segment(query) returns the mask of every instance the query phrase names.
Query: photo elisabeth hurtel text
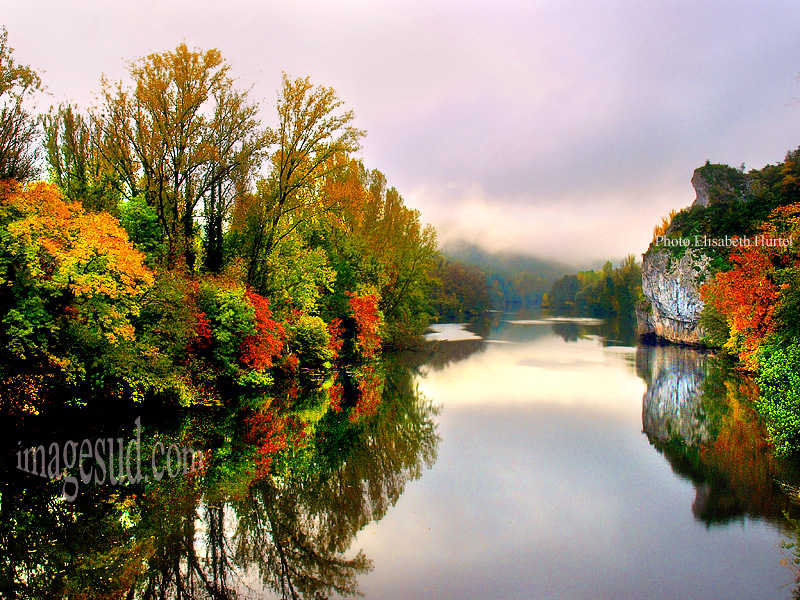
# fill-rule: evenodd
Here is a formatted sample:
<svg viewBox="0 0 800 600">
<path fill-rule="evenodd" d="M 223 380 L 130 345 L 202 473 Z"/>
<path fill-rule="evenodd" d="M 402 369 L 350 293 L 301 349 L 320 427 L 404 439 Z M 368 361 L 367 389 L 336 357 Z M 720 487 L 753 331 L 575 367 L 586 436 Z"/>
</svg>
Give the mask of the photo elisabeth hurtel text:
<svg viewBox="0 0 800 600">
<path fill-rule="evenodd" d="M 706 235 L 696 235 L 692 237 L 670 237 L 663 235 L 657 235 L 655 241 L 655 246 L 670 247 L 707 248 L 723 247 L 727 248 L 734 247 L 750 247 L 754 246 L 777 247 L 793 247 L 793 236 L 782 238 L 769 237 L 762 235 L 758 235 L 750 237 L 744 236 L 738 236 L 710 237 Z"/>
<path fill-rule="evenodd" d="M 17 462 L 16 468 L 28 474 L 53 480 L 63 480 L 62 493 L 65 500 L 71 502 L 78 496 L 80 485 L 108 485 L 135 484 L 152 480 L 161 481 L 164 477 L 173 478 L 204 469 L 204 459 L 202 451 L 172 443 L 167 446 L 160 440 L 155 441 L 149 451 L 144 453 L 146 475 L 142 472 L 141 416 L 135 420 L 136 436 L 126 442 L 122 437 L 110 438 L 85 439 L 80 442 L 68 440 L 62 444 L 55 442 L 45 445 L 25 447 L 18 441 L 20 448 L 16 453 Z"/>
</svg>

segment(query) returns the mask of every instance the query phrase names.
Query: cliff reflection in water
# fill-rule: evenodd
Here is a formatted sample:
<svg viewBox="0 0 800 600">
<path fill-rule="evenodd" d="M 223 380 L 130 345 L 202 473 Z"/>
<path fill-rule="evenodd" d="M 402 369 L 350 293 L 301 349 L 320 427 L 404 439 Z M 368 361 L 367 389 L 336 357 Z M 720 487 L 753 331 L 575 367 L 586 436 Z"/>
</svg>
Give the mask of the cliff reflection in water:
<svg viewBox="0 0 800 600">
<path fill-rule="evenodd" d="M 693 349 L 673 346 L 640 346 L 637 350 L 637 372 L 648 386 L 643 398 L 642 419 L 644 431 L 652 442 L 668 443 L 677 440 L 688 446 L 695 446 L 710 439 L 702 398 L 702 388 L 707 368 L 707 356 Z"/>
<path fill-rule="evenodd" d="M 202 414 L 181 415 L 179 425 L 155 424 L 156 414 L 143 415 L 142 422 L 149 425 L 143 447 L 155 440 L 196 442 L 203 436 L 217 440 L 205 472 L 162 481 L 114 487 L 87 484 L 73 504 L 61 500 L 59 482 L 17 477 L 6 460 L 0 467 L 0 598 L 143 598 L 231 599 L 243 597 L 317 598 L 357 593 L 357 577 L 372 568 L 367 556 L 349 549 L 356 535 L 367 523 L 381 519 L 404 491 L 406 485 L 435 462 L 439 440 L 435 420 L 439 410 L 417 393 L 410 370 L 390 360 L 381 366 L 383 398 L 374 415 L 355 422 L 343 412 L 330 411 L 317 422 L 313 440 L 285 456 L 274 455 L 271 474 L 261 474 L 236 414 L 222 407 Z M 84 432 L 69 428 L 68 435 L 83 437 Z"/>
<path fill-rule="evenodd" d="M 692 348 L 671 346 L 640 346 L 637 350 L 637 373 L 648 384 L 642 403 L 642 428 L 652 445 L 665 457 L 676 474 L 691 481 L 697 493 L 692 508 L 695 518 L 708 524 L 719 524 L 748 517 L 783 523 L 785 512 L 795 508 L 778 482 L 794 479 L 786 466 L 775 459 L 765 438 L 766 434 L 760 418 L 751 406 L 757 389 L 751 381 L 728 369 L 715 357 Z"/>
</svg>

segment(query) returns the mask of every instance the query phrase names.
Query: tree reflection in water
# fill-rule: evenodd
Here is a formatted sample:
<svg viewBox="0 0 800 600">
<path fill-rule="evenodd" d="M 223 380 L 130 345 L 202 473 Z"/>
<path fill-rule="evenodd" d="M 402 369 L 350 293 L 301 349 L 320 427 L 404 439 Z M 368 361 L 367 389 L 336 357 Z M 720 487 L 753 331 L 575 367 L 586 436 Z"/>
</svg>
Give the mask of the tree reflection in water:
<svg viewBox="0 0 800 600">
<path fill-rule="evenodd" d="M 281 598 L 325 598 L 333 594 L 347 595 L 357 593 L 357 576 L 371 570 L 370 560 L 361 552 L 348 556 L 354 537 L 366 524 L 382 518 L 401 495 L 406 485 L 435 462 L 439 439 L 435 424 L 436 408 L 416 392 L 410 371 L 395 361 L 386 361 L 381 369 L 382 400 L 372 415 L 352 420 L 350 410 L 329 410 L 316 420 L 302 423 L 294 444 L 274 458 L 270 475 L 260 474 L 252 444 L 248 444 L 242 421 L 229 411 L 218 410 L 182 416 L 180 428 L 148 428 L 142 447 L 151 447 L 155 438 L 165 443 L 187 443 L 215 449 L 204 473 L 121 487 L 85 485 L 74 503 L 62 501 L 60 483 L 20 477 L 8 459 L 3 461 L 0 493 L 0 598 L 139 598 L 232 599 L 276 594 Z"/>
<path fill-rule="evenodd" d="M 796 586 L 791 597 L 800 599 L 800 496 L 797 492 L 800 479 L 796 466 L 789 461 L 775 459 L 763 422 L 752 406 L 759 390 L 751 379 L 734 370 L 721 359 L 691 348 L 668 346 L 640 346 L 637 350 L 637 371 L 648 387 L 643 399 L 643 429 L 650 442 L 665 457 L 676 474 L 691 481 L 697 493 L 691 509 L 694 517 L 710 526 L 718 526 L 747 517 L 775 524 L 787 538 L 782 545 L 782 563 L 792 570 Z"/>
<path fill-rule="evenodd" d="M 722 360 L 694 349 L 671 346 L 641 346 L 637 352 L 637 371 L 648 387 L 643 400 L 642 424 L 644 432 L 655 448 L 665 456 L 675 473 L 692 481 L 697 494 L 692 508 L 695 517 L 709 525 L 722 524 L 746 517 L 764 519 L 782 526 L 788 525 L 784 514 L 795 511 L 795 506 L 780 483 L 795 480 L 796 476 L 790 464 L 779 461 L 773 456 L 762 421 L 751 406 L 758 389 L 749 379 L 725 366 Z"/>
</svg>

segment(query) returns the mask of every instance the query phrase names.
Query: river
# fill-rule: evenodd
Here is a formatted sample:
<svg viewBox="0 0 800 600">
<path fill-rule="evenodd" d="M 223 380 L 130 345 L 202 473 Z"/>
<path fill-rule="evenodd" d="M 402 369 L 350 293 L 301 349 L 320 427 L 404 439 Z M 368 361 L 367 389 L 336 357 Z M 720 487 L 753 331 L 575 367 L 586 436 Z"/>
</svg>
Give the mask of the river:
<svg viewBox="0 0 800 600">
<path fill-rule="evenodd" d="M 632 599 L 789 598 L 794 591 L 792 573 L 785 564 L 783 511 L 790 506 L 775 481 L 780 474 L 750 421 L 755 417 L 740 406 L 730 409 L 730 382 L 717 399 L 702 398 L 713 358 L 684 347 L 634 347 L 629 339 L 590 319 L 556 319 L 499 314 L 483 339 L 470 339 L 461 326 L 439 327 L 438 340 L 438 353 L 419 370 L 416 381 L 421 393 L 442 407 L 437 420 L 441 439 L 436 464 L 408 489 L 384 519 L 365 528 L 353 543 L 374 560 L 375 570 L 360 581 L 367 599 L 417 598 L 446 599 L 576 599 L 585 598 Z M 745 447 L 734 450 L 719 442 L 722 435 Z"/>
<path fill-rule="evenodd" d="M 599 320 L 546 318 L 538 314 L 496 314 L 483 326 L 440 325 L 423 350 L 354 368 L 349 391 L 338 408 L 326 393 L 295 400 L 292 419 L 270 410 L 254 411 L 247 398 L 221 406 L 109 405 L 87 409 L 74 405 L 36 416 L 0 420 L 0 598 L 334 598 L 360 590 L 367 600 L 676 599 L 785 599 L 796 593 L 797 555 L 784 545 L 798 538 L 784 515 L 799 516 L 785 484 L 798 485 L 788 466 L 773 457 L 759 420 L 750 406 L 755 387 L 710 355 L 686 347 L 638 346 L 631 330 Z M 126 443 L 126 462 L 145 474 L 139 481 L 108 483 L 105 466 L 86 476 L 74 463 L 79 441 L 104 452 Z M 52 447 L 73 451 L 72 465 L 28 469 L 23 449 Z M 198 471 L 170 467 L 169 456 L 189 447 L 204 449 L 206 464 Z"/>
</svg>

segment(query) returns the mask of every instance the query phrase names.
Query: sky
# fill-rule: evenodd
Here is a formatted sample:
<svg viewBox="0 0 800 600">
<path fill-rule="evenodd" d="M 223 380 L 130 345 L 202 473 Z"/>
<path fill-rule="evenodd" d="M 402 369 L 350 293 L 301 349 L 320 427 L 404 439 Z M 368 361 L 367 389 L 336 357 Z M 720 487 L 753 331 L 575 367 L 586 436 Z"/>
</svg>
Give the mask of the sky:
<svg viewBox="0 0 800 600">
<path fill-rule="evenodd" d="M 273 124 L 282 71 L 333 88 L 356 116 L 355 125 L 367 132 L 360 155 L 367 167 L 380 169 L 422 220 L 435 226 L 443 246 L 461 238 L 493 250 L 521 252 L 583 266 L 645 252 L 661 216 L 691 204 L 695 196 L 690 182 L 693 170 L 708 161 L 751 169 L 782 161 L 787 152 L 800 146 L 800 2 L 630 1 L 585 2 L 486 0 L 307 0 L 275 2 L 268 0 L 130 0 L 118 3 L 81 0 L 0 0 L 0 25 L 6 27 L 16 60 L 38 70 L 51 95 L 40 106 L 70 101 L 88 109 L 103 77 L 125 80 L 128 61 L 186 43 L 191 49 L 219 48 L 241 86 L 261 103 L 262 123 Z"/>
</svg>

